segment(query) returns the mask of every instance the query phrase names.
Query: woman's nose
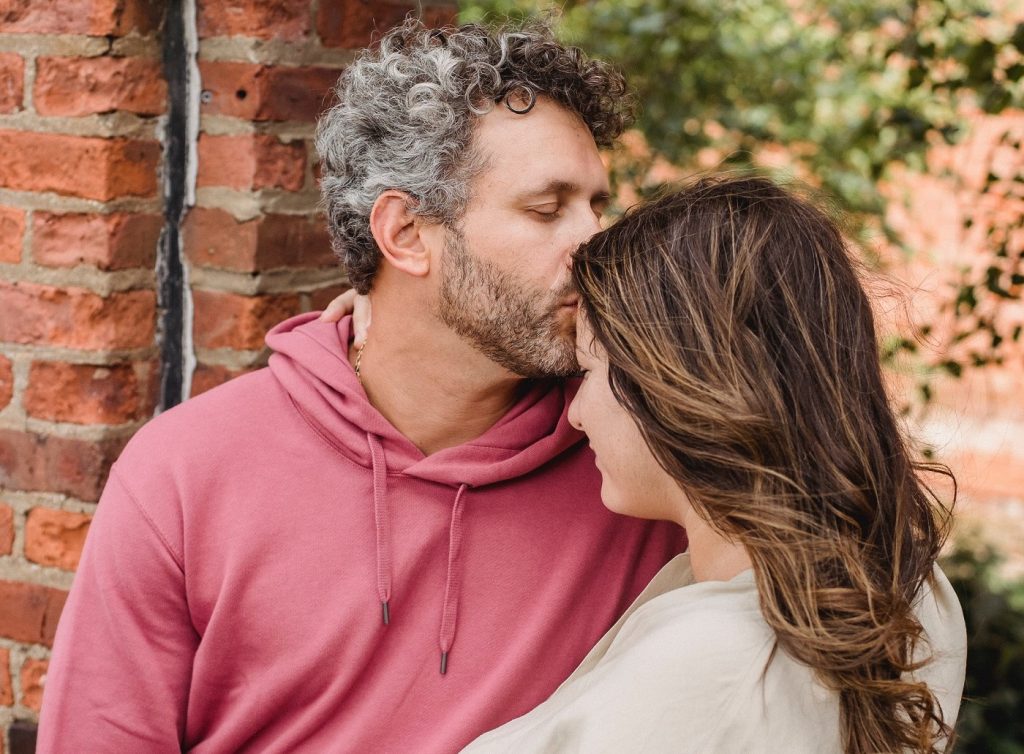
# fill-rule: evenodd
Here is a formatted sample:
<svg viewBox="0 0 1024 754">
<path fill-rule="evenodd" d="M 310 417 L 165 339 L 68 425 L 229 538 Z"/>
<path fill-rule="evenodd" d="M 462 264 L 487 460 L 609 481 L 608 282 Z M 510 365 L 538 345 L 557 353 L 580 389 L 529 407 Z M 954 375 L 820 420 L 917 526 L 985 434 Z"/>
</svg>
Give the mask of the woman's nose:
<svg viewBox="0 0 1024 754">
<path fill-rule="evenodd" d="M 579 401 L 577 392 L 577 394 L 572 401 L 569 408 L 567 417 L 571 426 L 580 431 L 583 431 L 582 425 L 579 419 L 579 410 L 578 405 Z"/>
</svg>

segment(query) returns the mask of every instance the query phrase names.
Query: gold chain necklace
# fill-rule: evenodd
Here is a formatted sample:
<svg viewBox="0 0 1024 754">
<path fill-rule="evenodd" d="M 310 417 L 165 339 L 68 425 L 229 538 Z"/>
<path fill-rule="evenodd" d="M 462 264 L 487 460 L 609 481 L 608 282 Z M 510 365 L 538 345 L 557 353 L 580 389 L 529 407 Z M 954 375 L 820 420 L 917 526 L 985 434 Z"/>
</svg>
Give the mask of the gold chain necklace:
<svg viewBox="0 0 1024 754">
<path fill-rule="evenodd" d="M 354 372 L 361 385 L 362 384 L 361 371 L 361 361 L 366 344 L 365 340 L 360 346 L 357 352 L 357 357 L 354 364 Z"/>
</svg>

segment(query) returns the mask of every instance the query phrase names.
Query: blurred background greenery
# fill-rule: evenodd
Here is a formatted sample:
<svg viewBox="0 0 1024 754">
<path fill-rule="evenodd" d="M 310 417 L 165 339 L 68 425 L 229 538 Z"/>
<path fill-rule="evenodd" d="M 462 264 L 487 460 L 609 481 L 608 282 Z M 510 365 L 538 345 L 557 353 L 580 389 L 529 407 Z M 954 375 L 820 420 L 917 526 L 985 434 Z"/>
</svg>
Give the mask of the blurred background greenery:
<svg viewBox="0 0 1024 754">
<path fill-rule="evenodd" d="M 944 559 L 943 567 L 960 598 L 965 614 L 969 639 L 968 672 L 957 728 L 958 740 L 953 751 L 992 754 L 1019 754 L 1024 751 L 1024 579 L 1008 580 L 999 577 L 1000 555 L 989 545 L 967 536 L 957 539 L 956 548 Z"/>
<path fill-rule="evenodd" d="M 754 168 L 816 187 L 851 218 L 849 233 L 874 271 L 918 283 L 923 269 L 933 284 L 922 312 L 883 319 L 884 353 L 893 373 L 896 395 L 909 415 L 923 416 L 939 391 L 978 372 L 997 371 L 1017 386 L 1024 368 L 1022 349 L 1024 273 L 1024 9 L 1019 2 L 846 0 L 580 0 L 462 0 L 461 21 L 549 16 L 564 39 L 618 65 L 626 73 L 642 107 L 636 129 L 608 159 L 621 208 L 695 171 Z M 959 720 L 957 751 L 997 754 L 1024 754 L 1024 581 L 1019 552 L 1009 553 L 1016 568 L 980 534 L 959 533 L 944 562 L 965 609 L 971 645 L 965 699 Z M 1020 504 L 1024 489 L 1009 493 Z M 932 247 L 946 244 L 945 256 Z"/>
</svg>

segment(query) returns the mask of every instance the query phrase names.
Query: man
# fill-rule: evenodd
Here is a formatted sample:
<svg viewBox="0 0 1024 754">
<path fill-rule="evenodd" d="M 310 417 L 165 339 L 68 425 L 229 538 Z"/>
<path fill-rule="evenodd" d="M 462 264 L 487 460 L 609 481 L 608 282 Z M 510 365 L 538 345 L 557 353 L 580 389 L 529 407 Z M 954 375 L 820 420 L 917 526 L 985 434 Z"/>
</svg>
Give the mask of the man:
<svg viewBox="0 0 1024 754">
<path fill-rule="evenodd" d="M 373 327 L 365 348 L 351 349 L 349 319 L 335 325 L 300 315 L 270 332 L 270 368 L 232 382 L 162 415 L 137 434 L 111 472 L 58 634 L 42 713 L 40 751 L 383 751 L 448 752 L 538 704 L 560 683 L 664 562 L 682 547 L 678 529 L 619 518 L 600 506 L 593 456 L 565 418 L 574 387 L 550 378 L 572 374 L 575 301 L 567 277 L 570 252 L 598 229 L 609 186 L 596 146 L 610 143 L 626 124 L 621 77 L 555 42 L 544 28 L 490 32 L 478 26 L 430 33 L 410 21 L 352 64 L 339 83 L 339 103 L 324 119 L 317 134 L 331 234 L 358 291 L 372 291 Z"/>
</svg>

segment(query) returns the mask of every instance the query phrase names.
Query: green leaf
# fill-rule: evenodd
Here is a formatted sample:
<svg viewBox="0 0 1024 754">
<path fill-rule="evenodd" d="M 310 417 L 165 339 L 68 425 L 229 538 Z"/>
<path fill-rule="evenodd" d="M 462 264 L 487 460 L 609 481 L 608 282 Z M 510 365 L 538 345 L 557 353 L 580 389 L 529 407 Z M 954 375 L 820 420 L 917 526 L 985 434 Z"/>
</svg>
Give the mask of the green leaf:
<svg viewBox="0 0 1024 754">
<path fill-rule="evenodd" d="M 963 365 L 954 360 L 945 360 L 938 365 L 939 368 L 955 378 L 961 377 L 963 372 Z"/>
</svg>

